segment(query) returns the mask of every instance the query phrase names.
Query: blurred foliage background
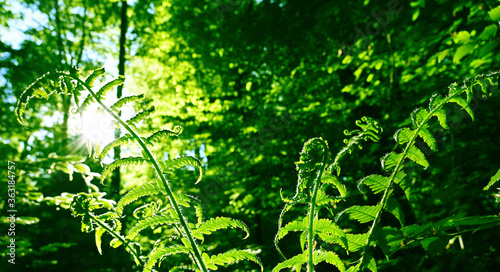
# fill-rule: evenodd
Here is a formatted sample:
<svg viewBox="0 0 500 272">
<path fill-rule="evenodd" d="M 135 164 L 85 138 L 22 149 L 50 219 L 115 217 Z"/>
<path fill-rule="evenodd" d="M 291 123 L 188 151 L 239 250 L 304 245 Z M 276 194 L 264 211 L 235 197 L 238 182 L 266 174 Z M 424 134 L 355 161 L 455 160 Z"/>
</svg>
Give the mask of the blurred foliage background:
<svg viewBox="0 0 500 272">
<path fill-rule="evenodd" d="M 272 242 L 282 206 L 279 193 L 290 195 L 294 193 L 297 176 L 294 163 L 305 140 L 320 136 L 327 140 L 335 153 L 342 145 L 343 129 L 354 129 L 354 121 L 364 116 L 376 118 L 384 127 L 383 139 L 377 144 L 369 144 L 342 162 L 344 180 L 350 187 L 353 201 L 370 201 L 371 197 L 356 191 L 356 180 L 380 170 L 379 158 L 394 147 L 393 132 L 410 121 L 411 110 L 426 103 L 433 93 L 446 93 L 448 84 L 498 69 L 500 58 L 498 28 L 500 17 L 499 1 L 487 0 L 350 1 L 300 0 L 180 0 L 158 1 L 131 0 L 126 10 L 127 28 L 125 39 L 125 95 L 145 92 L 148 102 L 156 106 L 155 118 L 141 127 L 142 133 L 180 125 L 185 129 L 178 139 L 158 144 L 155 151 L 172 158 L 185 154 L 195 155 L 206 164 L 206 177 L 195 187 L 191 169 L 177 170 L 172 185 L 203 200 L 208 216 L 228 216 L 245 221 L 251 231 L 250 239 L 240 241 L 238 233 L 221 233 L 204 242 L 219 249 L 252 245 L 262 249 L 261 257 L 268 271 L 280 261 Z M 19 124 L 14 113 L 17 98 L 30 83 L 47 71 L 77 66 L 84 73 L 103 66 L 111 76 L 118 76 L 120 29 L 123 1 L 103 0 L 76 0 L 26 1 L 0 0 L 0 143 L 2 182 L 0 187 L 2 272 L 13 267 L 7 263 L 7 161 L 15 161 L 17 184 L 16 267 L 23 271 L 134 271 L 133 262 L 123 249 L 113 250 L 104 242 L 103 256 L 99 256 L 91 234 L 80 233 L 80 220 L 71 217 L 67 207 L 72 194 L 97 187 L 111 199 L 152 178 L 152 170 L 137 168 L 122 168 L 119 186 L 104 186 L 89 177 L 88 165 L 92 172 L 101 172 L 102 166 L 88 156 L 82 135 L 75 131 L 70 98 L 53 96 L 47 101 L 32 101 L 28 111 L 28 128 Z M 481 190 L 500 166 L 499 90 L 490 100 L 476 100 L 474 123 L 457 109 L 449 129 L 440 133 L 439 152 L 426 154 L 432 167 L 412 169 L 411 180 L 414 191 L 409 200 L 402 200 L 408 224 L 422 224 L 448 216 L 498 214 L 500 206 L 490 192 Z M 500 266 L 498 229 L 463 235 L 443 250 L 408 249 L 400 251 L 387 260 L 377 251 L 382 271 L 497 271 Z M 283 240 L 284 253 L 290 255 L 298 251 L 298 239 Z M 226 271 L 249 271 L 256 268 L 243 263 Z M 357 228 L 354 222 L 340 222 L 343 228 Z M 331 271 L 329 266 L 319 266 L 317 271 Z M 144 236 L 142 242 L 155 244 Z"/>
</svg>

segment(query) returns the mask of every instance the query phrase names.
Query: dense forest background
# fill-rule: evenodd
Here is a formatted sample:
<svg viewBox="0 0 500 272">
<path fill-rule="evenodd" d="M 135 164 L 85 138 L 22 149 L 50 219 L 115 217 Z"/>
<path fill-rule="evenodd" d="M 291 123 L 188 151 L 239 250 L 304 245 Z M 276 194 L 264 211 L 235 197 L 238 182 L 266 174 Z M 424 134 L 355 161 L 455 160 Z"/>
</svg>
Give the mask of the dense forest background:
<svg viewBox="0 0 500 272">
<path fill-rule="evenodd" d="M 294 195 L 297 178 L 295 163 L 304 141 L 315 136 L 326 139 L 334 153 L 341 147 L 345 129 L 354 129 L 355 120 L 367 115 L 379 121 L 384 130 L 380 142 L 366 144 L 342 162 L 343 179 L 352 189 L 352 200 L 377 201 L 356 190 L 356 181 L 368 174 L 380 172 L 380 157 L 394 148 L 393 133 L 402 126 L 410 124 L 410 114 L 415 107 L 424 105 L 433 93 L 446 94 L 449 84 L 499 69 L 500 53 L 497 33 L 500 17 L 499 2 L 491 0 L 377 1 L 222 0 L 218 1 L 195 0 L 146 1 L 86 0 L 24 1 L 2 0 L 0 4 L 0 148 L 2 173 L 7 170 L 7 161 L 16 161 L 17 189 L 16 270 L 25 271 L 134 271 L 133 261 L 122 248 L 113 249 L 103 242 L 103 257 L 98 254 L 92 234 L 82 233 L 79 220 L 71 216 L 65 195 L 85 191 L 94 185 L 113 199 L 154 176 L 148 168 L 122 167 L 120 176 L 102 186 L 97 179 L 90 181 L 77 174 L 88 165 L 93 172 L 101 173 L 102 165 L 89 157 L 82 135 L 75 128 L 70 97 L 52 95 L 49 100 L 31 101 L 27 111 L 28 128 L 19 124 L 13 110 L 20 95 L 29 84 L 47 71 L 68 69 L 75 65 L 85 74 L 96 68 L 105 67 L 109 77 L 125 74 L 124 94 L 146 93 L 145 107 L 153 103 L 157 110 L 152 121 L 144 123 L 140 128 L 143 133 L 181 125 L 184 130 L 179 138 L 159 144 L 154 148 L 168 159 L 189 153 L 203 160 L 206 172 L 202 182 L 195 186 L 195 172 L 188 168 L 176 171 L 173 187 L 203 200 L 207 216 L 227 216 L 245 221 L 251 232 L 250 237 L 242 241 L 239 232 L 221 232 L 204 242 L 218 249 L 235 247 L 261 249 L 260 256 L 268 272 L 281 260 L 272 242 L 277 230 L 277 221 L 283 205 L 279 194 Z M 499 91 L 489 100 L 478 100 L 472 107 L 476 116 L 474 123 L 457 107 L 448 129 L 440 134 L 437 152 L 426 150 L 430 168 L 413 168 L 409 177 L 414 190 L 407 200 L 403 192 L 400 197 L 408 225 L 435 221 L 448 216 L 498 214 L 500 206 L 490 191 L 481 190 L 500 167 Z M 498 271 L 500 232 L 496 229 L 462 234 L 457 241 L 437 250 L 426 250 L 421 247 L 402 249 L 387 260 L 378 252 L 380 271 Z M 12 271 L 6 255 L 8 221 L 6 209 L 7 180 L 2 177 L 0 189 L 2 271 Z M 301 249 L 295 236 L 282 241 L 282 250 L 289 256 Z M 250 264 L 241 264 L 222 271 L 249 271 L 256 268 Z M 359 228 L 346 220 L 342 228 Z M 332 271 L 330 266 L 318 266 L 318 271 Z M 144 236 L 143 243 L 156 243 Z M 136 219 L 127 217 L 124 226 Z M 121 149 L 123 155 L 131 150 Z"/>
</svg>

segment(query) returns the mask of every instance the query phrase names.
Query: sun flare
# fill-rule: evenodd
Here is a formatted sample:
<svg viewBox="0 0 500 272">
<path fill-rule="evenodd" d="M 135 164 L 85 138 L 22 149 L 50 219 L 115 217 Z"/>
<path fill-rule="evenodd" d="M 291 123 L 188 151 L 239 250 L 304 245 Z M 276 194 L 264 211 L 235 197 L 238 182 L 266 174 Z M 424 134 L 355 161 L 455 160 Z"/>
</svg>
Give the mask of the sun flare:
<svg viewBox="0 0 500 272">
<path fill-rule="evenodd" d="M 95 106 L 94 107 L 90 106 L 84 113 L 82 117 L 81 130 L 78 132 L 83 135 L 85 139 L 90 141 L 95 142 L 107 143 L 113 140 L 114 136 L 114 132 L 113 119 L 109 114 L 100 110 Z"/>
</svg>

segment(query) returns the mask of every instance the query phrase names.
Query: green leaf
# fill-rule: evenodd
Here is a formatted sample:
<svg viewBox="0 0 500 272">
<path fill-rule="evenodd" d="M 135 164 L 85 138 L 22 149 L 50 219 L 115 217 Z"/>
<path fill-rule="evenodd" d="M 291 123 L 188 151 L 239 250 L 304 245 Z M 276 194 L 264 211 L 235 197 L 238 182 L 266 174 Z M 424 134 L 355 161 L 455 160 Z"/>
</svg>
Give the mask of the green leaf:
<svg viewBox="0 0 500 272">
<path fill-rule="evenodd" d="M 387 153 L 381 160 L 381 164 L 383 169 L 387 171 L 389 171 L 393 169 L 398 163 L 402 158 L 403 154 L 401 153 L 389 152 L 391 153 Z"/>
<path fill-rule="evenodd" d="M 101 183 L 103 183 L 107 176 L 111 175 L 114 170 L 115 169 L 121 166 L 134 165 L 144 165 L 144 164 L 152 166 L 151 162 L 141 157 L 125 157 L 127 158 L 122 158 L 114 161 L 110 164 L 106 166 L 101 175 Z"/>
<path fill-rule="evenodd" d="M 348 242 L 350 252 L 355 252 L 363 248 L 365 245 L 367 241 L 368 235 L 368 233 L 364 233 L 362 234 L 346 234 L 346 238 Z"/>
<path fill-rule="evenodd" d="M 441 109 L 439 109 L 433 113 L 433 116 L 436 116 L 438 119 L 439 123 L 443 129 L 449 129 L 448 125 L 447 124 L 447 118 L 445 110 Z"/>
<path fill-rule="evenodd" d="M 450 98 L 449 102 L 453 102 L 457 104 L 462 107 L 462 109 L 466 110 L 466 112 L 470 115 L 472 120 L 474 121 L 474 115 L 472 110 L 467 102 L 467 101 L 462 98 L 456 96 L 451 98 Z"/>
<path fill-rule="evenodd" d="M 373 174 L 362 179 L 358 182 L 358 187 L 359 189 L 362 184 L 366 185 L 372 190 L 374 194 L 377 194 L 387 189 L 389 185 L 389 178 L 384 176 L 378 175 Z"/>
<path fill-rule="evenodd" d="M 204 260 L 208 262 L 207 266 L 215 266 L 214 270 L 217 270 L 217 267 L 214 265 L 218 265 L 226 267 L 229 265 L 237 263 L 244 260 L 248 260 L 253 262 L 259 265 L 263 272 L 263 266 L 260 260 L 256 256 L 260 251 L 244 250 L 239 250 L 233 249 L 223 253 L 216 255 L 214 255 L 209 258 L 203 256 Z"/>
<path fill-rule="evenodd" d="M 161 190 L 158 186 L 156 182 L 150 182 L 152 183 L 147 183 L 140 186 L 136 187 L 129 191 L 126 195 L 121 198 L 117 204 L 116 208 L 116 212 L 121 216 L 123 212 L 123 208 L 127 205 L 141 197 L 146 196 L 157 195 Z"/>
<path fill-rule="evenodd" d="M 429 164 L 425 157 L 425 156 L 419 148 L 413 145 L 411 146 L 410 146 L 406 155 L 406 158 L 408 158 L 414 162 L 426 168 L 430 165 Z"/>
<path fill-rule="evenodd" d="M 196 184 L 201 181 L 202 178 L 204 174 L 204 170 L 202 165 L 200 161 L 196 158 L 192 156 L 183 156 L 185 157 L 180 157 L 172 160 L 162 161 L 160 163 L 161 166 L 164 171 L 168 169 L 172 171 L 176 168 L 181 168 L 181 167 L 189 165 L 199 169 L 199 176 L 196 182 L 194 183 Z"/>
<path fill-rule="evenodd" d="M 112 110 L 119 111 L 121 107 L 122 107 L 128 103 L 134 102 L 137 101 L 144 99 L 144 94 L 138 94 L 140 95 L 135 95 L 124 97 L 121 98 L 110 107 Z"/>
<path fill-rule="evenodd" d="M 413 132 L 415 131 L 409 128 L 401 128 L 395 132 L 394 137 L 395 141 L 399 143 L 399 144 L 403 144 L 410 141 L 413 136 Z"/>
<path fill-rule="evenodd" d="M 141 111 L 126 121 L 128 125 L 135 125 L 149 116 L 156 111 L 154 106 L 151 106 L 151 107 L 145 110 Z"/>
<path fill-rule="evenodd" d="M 346 209 L 337 216 L 339 216 L 344 213 L 348 213 L 349 214 L 351 219 L 355 219 L 361 223 L 367 223 L 374 220 L 377 214 L 381 209 L 381 205 L 379 204 L 375 206 L 368 206 L 370 205 L 362 206 L 357 206 L 359 205 L 352 206 Z"/>
<path fill-rule="evenodd" d="M 500 168 L 495 175 L 491 177 L 491 178 L 487 186 L 484 187 L 483 190 L 487 190 L 497 182 L 500 180 Z"/>
<path fill-rule="evenodd" d="M 101 246 L 102 241 L 101 239 L 102 235 L 107 231 L 103 228 L 99 227 L 95 230 L 95 240 L 98 251 L 100 255 L 102 255 L 102 251 Z"/>
<path fill-rule="evenodd" d="M 131 240 L 135 238 L 138 234 L 141 231 L 148 227 L 152 227 L 152 228 L 158 225 L 173 225 L 177 223 L 177 220 L 166 214 L 163 214 L 159 215 L 154 215 L 147 217 L 144 219 L 140 220 L 131 228 L 126 237 L 127 240 Z"/>
<path fill-rule="evenodd" d="M 292 231 L 295 232 L 304 231 L 308 229 L 308 225 L 307 218 L 305 218 L 301 221 L 293 221 L 280 228 L 276 236 L 275 241 L 277 242 L 280 240 L 290 232 Z"/>
<path fill-rule="evenodd" d="M 272 271 L 273 272 L 278 272 L 285 268 L 296 268 L 300 267 L 305 263 L 308 261 L 307 252 L 304 253 L 300 254 L 299 254 L 293 257 L 278 264 Z"/>
<path fill-rule="evenodd" d="M 338 256 L 338 255 L 330 251 L 318 250 L 313 253 L 313 263 L 316 265 L 321 262 L 326 262 L 333 265 L 338 268 L 339 271 L 344 272 L 346 271 L 345 265 L 342 261 Z"/>
<path fill-rule="evenodd" d="M 467 55 L 472 52 L 475 47 L 475 44 L 471 43 L 467 43 L 469 44 L 465 44 L 459 47 L 455 53 L 453 58 L 453 62 L 457 64 L 459 63 L 461 59 Z"/>
<path fill-rule="evenodd" d="M 376 244 L 380 247 L 387 259 L 401 248 L 401 244 L 405 238 L 402 231 L 397 228 L 391 227 L 385 227 L 376 229 L 373 237 L 376 242 Z"/>
<path fill-rule="evenodd" d="M 485 28 L 477 38 L 477 39 L 488 40 L 496 35 L 497 30 L 497 26 L 494 24 L 492 24 L 485 27 Z"/>
<path fill-rule="evenodd" d="M 186 247 L 178 245 L 173 245 L 166 248 L 155 248 L 150 254 L 144 267 L 143 272 L 151 272 L 154 265 L 163 258 L 167 256 L 172 255 L 178 254 L 180 253 L 189 254 L 189 249 Z"/>
<path fill-rule="evenodd" d="M 429 251 L 433 253 L 438 253 L 444 251 L 449 242 L 449 239 L 443 238 L 434 237 L 430 237 L 422 240 L 421 243 L 422 247 L 427 251 Z"/>
<path fill-rule="evenodd" d="M 212 233 L 221 229 L 225 229 L 232 228 L 230 229 L 238 228 L 244 231 L 247 235 L 242 239 L 246 239 L 249 235 L 249 231 L 247 226 L 241 221 L 230 218 L 224 217 L 216 217 L 204 222 L 196 229 L 192 230 L 193 236 L 199 239 L 203 239 L 203 235 L 209 235 Z"/>
<path fill-rule="evenodd" d="M 500 21 L 500 5 L 496 7 L 495 8 L 488 12 L 489 17 L 490 15 L 491 20 L 496 22 Z"/>
<path fill-rule="evenodd" d="M 403 210 L 397 200 L 393 198 L 389 198 L 387 202 L 384 207 L 384 211 L 385 210 L 390 213 L 393 214 L 400 223 L 403 228 L 405 221 Z"/>
<path fill-rule="evenodd" d="M 429 147 L 432 151 L 437 151 L 437 144 L 436 140 L 432 134 L 427 128 L 421 127 L 418 134 L 424 141 Z"/>
<path fill-rule="evenodd" d="M 413 125 L 416 127 L 420 127 L 429 113 L 426 109 L 422 108 L 417 108 L 411 113 L 411 117 Z"/>
<path fill-rule="evenodd" d="M 85 84 L 89 86 L 89 87 L 93 87 L 96 79 L 97 80 L 100 77 L 105 74 L 105 70 L 104 68 L 101 68 L 94 70 L 91 75 L 89 75 L 85 81 Z"/>
<path fill-rule="evenodd" d="M 335 186 L 339 192 L 342 197 L 346 197 L 347 193 L 347 190 L 345 185 L 338 181 L 337 177 L 334 176 L 329 174 L 327 174 L 322 177 L 321 182 L 327 184 L 331 184 Z"/>
<path fill-rule="evenodd" d="M 147 141 L 152 142 L 159 142 L 162 138 L 167 137 L 177 137 L 181 134 L 183 129 L 182 128 L 181 126 L 175 126 L 173 130 L 169 130 L 167 129 L 158 131 L 153 134 L 147 138 Z"/>
</svg>

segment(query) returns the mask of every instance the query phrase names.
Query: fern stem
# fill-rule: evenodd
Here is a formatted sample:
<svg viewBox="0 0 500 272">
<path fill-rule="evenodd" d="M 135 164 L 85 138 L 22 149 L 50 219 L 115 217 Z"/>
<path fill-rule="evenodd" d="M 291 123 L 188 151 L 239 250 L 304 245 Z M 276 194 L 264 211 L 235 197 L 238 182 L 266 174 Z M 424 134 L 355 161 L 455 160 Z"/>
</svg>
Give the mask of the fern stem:
<svg viewBox="0 0 500 272">
<path fill-rule="evenodd" d="M 320 171 L 315 181 L 314 186 L 313 193 L 311 199 L 309 215 L 309 224 L 308 247 L 308 253 L 309 251 L 308 260 L 308 272 L 314 272 L 314 264 L 313 259 L 314 247 L 313 242 L 314 244 L 314 220 L 316 216 L 315 212 L 317 194 L 319 190 L 321 178 L 326 167 L 328 156 L 328 146 L 322 141 L 319 142 L 322 144 L 324 150 L 322 162 Z"/>
<path fill-rule="evenodd" d="M 377 212 L 374 220 L 368 232 L 367 240 L 364 246 L 360 261 L 357 267 L 362 269 L 363 266 L 366 261 L 366 257 L 369 251 L 371 241 L 373 237 L 374 232 L 380 220 L 384 207 L 390 196 L 392 192 L 392 188 L 396 175 L 400 170 L 403 164 L 410 147 L 414 145 L 417 138 L 422 127 L 424 127 L 435 112 L 439 110 L 454 97 L 460 94 L 466 90 L 463 89 L 445 97 L 437 106 L 436 106 L 428 113 L 422 121 L 417 127 L 414 131 L 412 136 L 402 153 L 402 155 L 398 161 L 389 179 L 388 185 L 383 194 L 382 198 L 379 202 L 381 206 L 380 210 Z"/>
<path fill-rule="evenodd" d="M 71 78 L 75 79 L 83 86 L 84 86 L 105 111 L 106 111 L 126 129 L 136 140 L 142 148 L 150 160 L 162 183 L 164 187 L 170 202 L 174 209 L 177 214 L 185 235 L 191 245 L 193 253 L 198 261 L 197 264 L 200 270 L 204 272 L 209 272 L 204 262 L 199 249 L 192 235 L 186 219 L 183 214 L 177 202 L 175 201 L 174 194 L 168 182 L 165 178 L 159 165 L 155 158 L 149 149 L 144 142 L 131 127 L 118 116 L 110 109 L 105 105 L 102 102 L 96 94 L 92 91 L 90 87 L 85 84 L 80 78 L 76 77 L 63 73 L 57 73 L 63 76 L 67 76 Z"/>
</svg>

